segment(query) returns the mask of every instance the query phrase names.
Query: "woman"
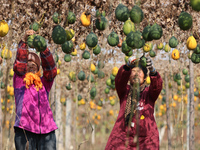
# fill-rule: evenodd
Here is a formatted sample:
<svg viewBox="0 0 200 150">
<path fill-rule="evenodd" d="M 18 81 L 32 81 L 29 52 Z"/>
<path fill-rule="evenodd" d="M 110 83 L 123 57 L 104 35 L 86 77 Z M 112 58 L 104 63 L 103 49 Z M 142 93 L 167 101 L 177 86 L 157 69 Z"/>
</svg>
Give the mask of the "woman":
<svg viewBox="0 0 200 150">
<path fill-rule="evenodd" d="M 57 128 L 55 121 L 54 121 L 52 112 L 50 106 L 49 107 L 48 95 L 53 83 L 53 81 L 57 73 L 57 69 L 52 54 L 48 48 L 44 51 L 40 53 L 42 64 L 43 71 L 43 75 L 41 78 L 40 69 L 40 60 L 39 56 L 35 53 L 28 51 L 28 47 L 26 41 L 28 36 L 34 34 L 34 30 L 28 30 L 25 34 L 24 38 L 20 41 L 18 47 L 16 57 L 13 68 L 14 72 L 13 82 L 15 99 L 16 111 L 16 116 L 14 128 L 15 130 L 15 144 L 16 150 L 24 150 L 27 148 L 30 150 L 56 150 L 56 142 L 55 131 Z"/>
<path fill-rule="evenodd" d="M 147 58 L 147 67 L 143 67 L 139 62 L 139 66 L 135 64 L 139 61 L 133 57 L 130 57 L 128 63 L 125 65 L 121 66 L 115 79 L 115 84 L 118 96 L 120 100 L 120 109 L 119 114 L 110 136 L 107 143 L 105 150 L 126 150 L 124 149 L 132 150 L 136 150 L 137 146 L 137 141 L 138 141 L 140 150 L 159 150 L 159 135 L 157 127 L 153 113 L 154 113 L 154 108 L 155 102 L 162 89 L 162 80 L 160 75 L 155 69 L 150 58 Z M 151 83 L 149 87 L 145 87 L 145 82 L 147 75 L 147 69 L 151 70 L 150 71 L 150 75 Z M 139 83 L 140 88 L 136 88 L 136 83 Z M 131 83 L 128 86 L 128 80 Z M 137 131 L 137 123 L 139 126 Z M 137 119 L 137 115 L 138 117 L 138 122 Z M 139 140 L 137 140 L 138 136 Z"/>
</svg>

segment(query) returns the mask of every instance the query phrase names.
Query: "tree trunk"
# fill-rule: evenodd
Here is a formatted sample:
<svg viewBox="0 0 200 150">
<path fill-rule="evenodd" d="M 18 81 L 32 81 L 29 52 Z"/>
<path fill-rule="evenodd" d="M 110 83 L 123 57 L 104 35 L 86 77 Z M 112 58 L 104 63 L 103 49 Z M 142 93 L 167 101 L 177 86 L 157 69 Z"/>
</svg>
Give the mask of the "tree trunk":
<svg viewBox="0 0 200 150">
<path fill-rule="evenodd" d="M 189 146 L 190 150 L 194 150 L 195 149 L 194 146 L 194 74 L 193 64 L 190 59 L 189 64 L 190 80 L 190 100 L 189 98 L 190 104 L 190 114 L 189 118 L 190 116 L 189 121 L 190 122 L 189 129 L 189 140 L 190 138 Z"/>
<path fill-rule="evenodd" d="M 65 134 L 65 150 L 69 150 L 71 145 L 71 99 L 68 98 L 66 101 L 66 119 Z"/>
<path fill-rule="evenodd" d="M 169 92 L 168 83 L 167 72 L 165 72 L 165 82 L 166 96 L 166 101 L 167 115 L 167 128 L 168 142 L 168 150 L 171 150 L 171 139 L 170 124 L 170 117 L 169 102 Z"/>
</svg>

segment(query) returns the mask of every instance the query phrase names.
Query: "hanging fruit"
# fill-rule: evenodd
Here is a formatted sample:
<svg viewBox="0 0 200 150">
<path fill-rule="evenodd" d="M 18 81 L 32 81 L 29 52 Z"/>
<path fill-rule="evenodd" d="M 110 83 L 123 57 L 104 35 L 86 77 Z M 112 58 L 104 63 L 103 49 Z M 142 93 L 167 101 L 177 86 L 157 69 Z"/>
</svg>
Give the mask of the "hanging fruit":
<svg viewBox="0 0 200 150">
<path fill-rule="evenodd" d="M 132 22 L 137 23 L 139 23 L 143 20 L 144 16 L 142 9 L 136 5 L 135 5 L 130 12 L 130 17 Z"/>
<path fill-rule="evenodd" d="M 108 25 L 108 23 L 107 19 L 103 16 L 99 17 L 101 18 L 97 18 L 95 24 L 97 29 L 101 31 L 105 30 Z"/>
<path fill-rule="evenodd" d="M 9 59 L 12 58 L 12 51 L 11 51 L 5 47 L 4 47 L 2 51 L 1 52 L 1 57 L 5 59 Z"/>
<path fill-rule="evenodd" d="M 61 45 L 62 47 L 62 51 L 67 54 L 70 54 L 72 52 L 73 48 L 73 42 L 71 41 L 65 41 L 65 43 Z"/>
<path fill-rule="evenodd" d="M 115 17 L 120 21 L 121 21 L 125 22 L 129 17 L 129 11 L 127 7 L 120 3 L 116 8 L 115 11 Z"/>
<path fill-rule="evenodd" d="M 144 47 L 143 45 L 143 50 L 144 52 L 148 52 L 152 50 L 153 46 L 153 44 L 151 43 L 145 43 Z"/>
<path fill-rule="evenodd" d="M 84 42 L 79 45 L 79 46 L 81 50 L 85 50 L 86 46 L 85 42 Z"/>
<path fill-rule="evenodd" d="M 47 46 L 47 44 L 45 38 L 39 35 L 38 35 L 34 37 L 33 42 L 33 47 L 37 50 L 35 51 L 41 52 L 45 50 L 46 50 Z"/>
<path fill-rule="evenodd" d="M 119 42 L 119 38 L 117 34 L 113 31 L 109 34 L 109 35 L 107 39 L 107 41 L 109 45 L 115 47 L 113 46 L 117 46 Z"/>
<path fill-rule="evenodd" d="M 172 48 L 176 48 L 179 43 L 176 37 L 172 36 L 169 40 L 169 46 Z"/>
<path fill-rule="evenodd" d="M 53 22 L 57 24 L 61 22 L 61 15 L 58 13 L 56 12 L 54 13 L 52 19 L 53 17 Z"/>
<path fill-rule="evenodd" d="M 41 25 L 37 22 L 35 22 L 29 26 L 29 29 L 31 29 L 37 32 L 39 29 Z"/>
<path fill-rule="evenodd" d="M 178 50 L 176 49 L 173 50 L 171 55 L 174 60 L 178 60 L 180 58 L 180 54 Z"/>
<path fill-rule="evenodd" d="M 33 34 L 33 35 L 28 36 L 27 41 L 27 43 L 30 48 L 34 48 L 33 41 L 36 35 L 37 34 Z"/>
<path fill-rule="evenodd" d="M 147 25 L 143 30 L 142 35 L 144 40 L 147 41 L 152 41 L 153 40 L 150 35 L 151 34 L 149 34 L 151 30 L 151 26 L 149 25 Z"/>
<path fill-rule="evenodd" d="M 90 13 L 85 12 L 84 11 L 81 15 L 80 19 L 83 26 L 87 27 L 90 26 L 91 22 L 91 17 Z"/>
<path fill-rule="evenodd" d="M 98 38 L 97 38 L 96 34 L 95 34 L 92 32 L 91 31 L 89 35 L 87 35 L 86 40 L 86 42 L 87 46 L 92 48 L 96 46 L 98 42 Z"/>
<path fill-rule="evenodd" d="M 122 41 L 123 42 L 121 38 L 119 38 L 119 42 L 117 46 L 118 46 L 120 49 L 122 45 Z"/>
<path fill-rule="evenodd" d="M 150 78 L 151 77 L 147 76 L 146 81 L 147 84 L 150 84 L 151 82 Z"/>
<path fill-rule="evenodd" d="M 74 24 L 76 20 L 76 16 L 73 12 L 69 11 L 68 13 L 67 20 L 69 24 Z"/>
<path fill-rule="evenodd" d="M 1 22 L 0 20 L 0 37 L 2 37 L 6 36 L 9 30 L 9 27 L 6 21 L 2 20 Z"/>
<path fill-rule="evenodd" d="M 58 25 L 54 27 L 53 30 L 52 34 L 52 38 L 54 42 L 54 43 L 59 44 L 64 44 L 67 39 L 67 35 L 65 29 L 59 25 Z"/>
<path fill-rule="evenodd" d="M 93 50 L 93 54 L 97 55 L 101 52 L 101 48 L 98 44 Z"/>
<path fill-rule="evenodd" d="M 162 42 L 157 45 L 157 49 L 162 50 L 164 46 Z"/>
<path fill-rule="evenodd" d="M 135 32 L 135 27 L 133 22 L 129 19 L 126 21 L 125 22 L 123 26 L 123 31 L 125 35 L 128 35 L 131 31 Z"/>
<path fill-rule="evenodd" d="M 187 39 L 187 43 L 185 44 L 187 44 L 187 48 L 190 50 L 194 50 L 197 46 L 197 44 L 196 39 L 192 36 L 191 36 Z"/>
<path fill-rule="evenodd" d="M 74 37 L 75 33 L 73 29 L 71 29 L 67 30 L 66 28 L 65 32 L 66 30 L 67 40 L 68 41 L 70 40 Z"/>
<path fill-rule="evenodd" d="M 179 16 L 178 20 L 178 24 L 180 28 L 180 29 L 185 30 L 187 30 L 191 28 L 193 23 L 192 17 L 189 13 L 182 11 L 180 15 Z"/>
<path fill-rule="evenodd" d="M 190 0 L 190 5 L 191 5 L 193 10 L 198 11 L 200 11 L 200 0 Z"/>
</svg>

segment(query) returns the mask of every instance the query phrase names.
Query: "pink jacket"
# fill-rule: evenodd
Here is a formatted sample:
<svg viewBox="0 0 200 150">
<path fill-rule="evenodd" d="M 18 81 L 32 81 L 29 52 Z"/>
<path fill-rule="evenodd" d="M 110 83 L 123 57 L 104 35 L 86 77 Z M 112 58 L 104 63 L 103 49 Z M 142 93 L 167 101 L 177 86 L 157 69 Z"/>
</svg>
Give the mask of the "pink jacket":
<svg viewBox="0 0 200 150">
<path fill-rule="evenodd" d="M 139 116 L 140 120 L 139 121 L 139 149 L 142 150 L 158 150 L 159 148 L 159 135 L 157 127 L 153 113 L 154 113 L 154 108 L 155 102 L 162 89 L 162 81 L 161 77 L 158 72 L 155 76 L 150 76 L 151 82 L 150 86 L 145 88 L 143 92 L 140 95 L 140 101 L 138 107 L 137 105 L 137 110 L 138 108 L 140 113 Z M 130 130 L 129 137 L 128 139 L 127 134 L 128 128 L 125 124 L 125 115 L 124 117 L 126 103 L 128 94 L 131 87 L 127 84 L 131 73 L 131 69 L 125 69 L 123 65 L 119 70 L 115 80 L 116 89 L 120 100 L 120 108 L 119 112 L 118 117 L 109 138 L 107 144 L 105 148 L 105 150 L 136 150 L 136 143 L 133 142 L 134 137 L 136 134 L 136 119 L 137 118 L 133 117 L 132 122 L 132 126 Z M 127 148 L 125 145 L 126 141 L 128 141 L 128 143 Z"/>
<path fill-rule="evenodd" d="M 42 62 L 43 72 L 43 77 L 41 77 L 41 80 L 43 84 L 43 88 L 36 92 L 36 88 L 32 85 L 28 87 L 27 89 L 24 81 L 26 69 L 26 65 L 28 57 L 28 53 L 26 44 L 21 41 L 18 48 L 17 53 L 16 59 L 14 65 L 14 72 L 13 82 L 15 99 L 16 111 L 16 116 L 15 123 L 14 127 L 18 127 L 34 133 L 41 134 L 45 134 L 57 129 L 56 123 L 55 123 L 48 99 L 48 95 L 53 83 L 53 80 L 56 75 L 57 70 L 51 53 L 48 49 L 48 48 L 43 52 L 40 53 L 41 58 Z"/>
</svg>

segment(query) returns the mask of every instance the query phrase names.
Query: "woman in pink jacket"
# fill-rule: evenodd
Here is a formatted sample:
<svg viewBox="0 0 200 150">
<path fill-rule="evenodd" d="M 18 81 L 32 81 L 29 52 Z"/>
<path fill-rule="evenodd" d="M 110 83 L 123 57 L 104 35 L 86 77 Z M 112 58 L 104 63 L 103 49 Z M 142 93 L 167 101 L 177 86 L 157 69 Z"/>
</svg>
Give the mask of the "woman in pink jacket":
<svg viewBox="0 0 200 150">
<path fill-rule="evenodd" d="M 57 73 L 57 69 L 52 54 L 48 48 L 44 51 L 40 53 L 40 57 L 35 53 L 28 51 L 28 47 L 26 43 L 27 36 L 34 34 L 34 30 L 28 30 L 25 34 L 24 38 L 20 41 L 18 47 L 16 57 L 13 68 L 14 72 L 13 82 L 15 99 L 16 111 L 16 116 L 14 128 L 15 130 L 15 144 L 16 150 L 25 150 L 27 146 L 29 150 L 56 150 L 56 142 L 55 131 L 57 128 L 55 121 L 54 121 L 52 112 L 49 103 L 48 99 L 48 95 L 52 86 L 55 77 Z M 41 78 L 40 69 L 40 64 L 42 64 L 43 71 L 43 75 Z M 41 62 L 39 61 L 41 57 Z"/>
<path fill-rule="evenodd" d="M 118 117 L 108 140 L 105 150 L 137 150 L 137 144 L 140 150 L 159 150 L 159 135 L 157 127 L 154 116 L 154 110 L 155 102 L 162 89 L 162 80 L 160 75 L 153 66 L 150 58 L 147 58 L 147 67 L 143 67 L 139 62 L 138 68 L 135 64 L 139 61 L 133 57 L 130 57 L 128 63 L 125 65 L 121 66 L 115 79 L 115 84 L 119 99 L 120 99 L 120 108 Z M 151 83 L 149 87 L 145 87 L 145 82 L 147 75 L 147 69 L 151 70 L 150 71 L 150 75 Z M 139 88 L 135 88 L 137 83 Z M 130 82 L 130 84 L 127 83 Z"/>
</svg>

